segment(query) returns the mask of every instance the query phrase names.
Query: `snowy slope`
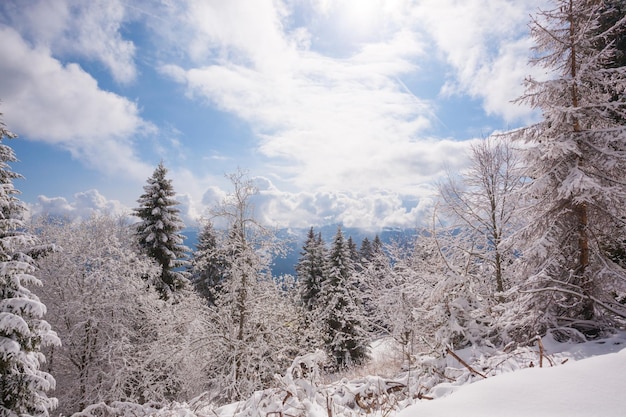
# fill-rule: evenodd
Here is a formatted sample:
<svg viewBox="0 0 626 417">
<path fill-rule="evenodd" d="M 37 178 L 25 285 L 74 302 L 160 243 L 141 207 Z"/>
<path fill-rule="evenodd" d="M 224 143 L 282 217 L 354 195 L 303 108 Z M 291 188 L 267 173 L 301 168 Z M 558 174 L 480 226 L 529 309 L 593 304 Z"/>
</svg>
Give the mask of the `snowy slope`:
<svg viewBox="0 0 626 417">
<path fill-rule="evenodd" d="M 397 417 L 459 416 L 502 417 L 549 417 L 590 417 L 594 416 L 611 417 L 619 417 L 626 416 L 626 349 L 625 343 L 616 341 L 599 344 L 590 343 L 572 347 L 569 353 L 572 359 L 564 364 L 555 367 L 541 368 L 535 367 L 496 376 L 464 386 L 449 396 L 431 401 L 422 401 L 398 413 Z M 581 357 L 615 350 L 621 348 L 620 352 L 603 354 L 575 361 L 576 356 Z"/>
</svg>

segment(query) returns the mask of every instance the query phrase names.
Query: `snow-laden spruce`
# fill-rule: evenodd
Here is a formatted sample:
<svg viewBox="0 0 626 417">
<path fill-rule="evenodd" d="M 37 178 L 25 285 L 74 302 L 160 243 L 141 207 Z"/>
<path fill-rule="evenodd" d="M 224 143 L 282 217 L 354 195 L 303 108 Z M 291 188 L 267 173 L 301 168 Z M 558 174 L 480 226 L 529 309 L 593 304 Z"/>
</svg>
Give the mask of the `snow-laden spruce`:
<svg viewBox="0 0 626 417">
<path fill-rule="evenodd" d="M 198 241 L 196 245 L 196 249 L 193 253 L 189 268 L 190 276 L 190 280 L 198 293 L 206 299 L 209 305 L 214 305 L 225 274 L 228 267 L 227 256 L 221 249 L 218 244 L 218 233 L 210 220 L 204 220 L 200 231 L 198 235 Z"/>
<path fill-rule="evenodd" d="M 623 2 L 588 0 L 553 0 L 554 9 L 538 12 L 531 22 L 531 32 L 535 41 L 532 62 L 546 69 L 549 76 L 548 80 L 526 79 L 527 92 L 518 100 L 542 111 L 543 120 L 514 134 L 528 143 L 526 155 L 528 183 L 525 192 L 529 205 L 530 222 L 519 234 L 527 244 L 522 254 L 529 282 L 521 288 L 524 298 L 512 315 L 523 322 L 514 324 L 519 333 L 529 335 L 545 332 L 548 327 L 573 328 L 593 336 L 603 329 L 614 326 L 616 317 L 626 318 L 626 309 L 623 304 L 626 285 L 623 250 L 626 197 L 626 102 L 623 95 L 626 88 L 626 69 L 622 51 L 618 49 L 618 41 L 623 44 L 626 27 Z"/>
<path fill-rule="evenodd" d="M 369 338 L 364 320 L 364 315 L 361 290 L 358 285 L 354 262 L 350 254 L 348 242 L 344 238 L 343 233 L 339 227 L 328 254 L 327 265 L 327 275 L 322 282 L 319 294 L 319 306 L 317 313 L 324 326 L 322 330 L 325 346 L 337 369 L 355 366 L 361 364 L 367 359 Z"/>
<path fill-rule="evenodd" d="M 149 256 L 157 261 L 161 268 L 161 275 L 156 284 L 164 299 L 168 299 L 184 286 L 187 280 L 185 271 L 179 269 L 187 265 L 187 253 L 191 250 L 182 244 L 185 238 L 180 232 L 185 227 L 179 215 L 180 210 L 175 207 L 179 204 L 174 198 L 175 192 L 171 180 L 166 178 L 167 170 L 161 162 L 147 181 L 144 191 L 138 201 L 140 206 L 134 210 L 135 215 L 142 220 L 137 226 L 137 234 L 140 245 Z"/>
<path fill-rule="evenodd" d="M 41 282 L 33 275 L 35 271 L 32 257 L 46 250 L 40 246 L 34 236 L 23 232 L 22 216 L 25 209 L 22 203 L 16 196 L 18 192 L 13 185 L 13 180 L 22 176 L 10 170 L 8 163 L 17 161 L 13 151 L 9 146 L 0 143 L 0 416 L 47 416 L 57 403 L 56 399 L 47 396 L 46 392 L 55 388 L 55 380 L 51 375 L 41 369 L 46 357 L 41 353 L 42 346 L 60 344 L 59 338 L 43 318 L 47 308 L 26 286 L 41 286 Z M 0 141 L 15 137 L 0 119 Z"/>
</svg>

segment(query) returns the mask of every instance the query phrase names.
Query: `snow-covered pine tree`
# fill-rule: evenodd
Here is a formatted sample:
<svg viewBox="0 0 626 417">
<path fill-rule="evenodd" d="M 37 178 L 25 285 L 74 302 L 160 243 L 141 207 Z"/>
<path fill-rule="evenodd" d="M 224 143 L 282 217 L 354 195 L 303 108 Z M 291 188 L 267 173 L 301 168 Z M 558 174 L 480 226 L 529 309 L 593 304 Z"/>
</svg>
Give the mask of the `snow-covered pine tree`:
<svg viewBox="0 0 626 417">
<path fill-rule="evenodd" d="M 362 293 L 362 298 L 363 308 L 369 332 L 379 334 L 389 331 L 388 323 L 382 315 L 379 303 L 382 293 L 386 291 L 395 284 L 391 278 L 391 269 L 390 260 L 384 250 L 383 245 L 377 234 L 372 242 L 366 237 L 363 240 L 359 252 L 361 268 L 358 273 L 359 288 Z"/>
<path fill-rule="evenodd" d="M 530 144 L 527 153 L 528 175 L 532 180 L 525 191 L 534 205 L 532 217 L 521 235 L 528 244 L 524 252 L 526 275 L 531 277 L 523 290 L 525 303 L 517 318 L 522 320 L 517 330 L 519 335 L 542 333 L 551 328 L 574 328 L 590 336 L 611 325 L 614 316 L 626 317 L 626 308 L 616 300 L 615 294 L 624 293 L 626 272 L 612 261 L 602 249 L 602 237 L 611 235 L 623 223 L 626 200 L 626 125 L 622 122 L 626 117 L 626 102 L 623 95 L 626 84 L 626 67 L 616 65 L 619 52 L 614 41 L 617 34 L 623 34 L 626 23 L 623 6 L 618 19 L 614 15 L 618 3 L 601 0 L 553 0 L 553 10 L 541 11 L 532 19 L 531 30 L 536 44 L 532 62 L 545 68 L 554 77 L 544 81 L 527 78 L 527 92 L 518 100 L 542 111 L 544 120 L 519 132 L 519 136 Z"/>
<path fill-rule="evenodd" d="M 184 224 L 179 215 L 180 210 L 175 207 L 179 204 L 174 198 L 175 192 L 171 180 L 166 178 L 167 170 L 161 161 L 148 181 L 143 193 L 138 200 L 139 207 L 134 209 L 134 214 L 142 220 L 137 225 L 137 236 L 141 247 L 149 257 L 153 258 L 161 266 L 161 273 L 160 280 L 156 286 L 164 299 L 169 299 L 178 290 L 184 287 L 186 280 L 186 272 L 179 269 L 188 265 L 187 254 L 190 250 L 183 243 L 185 236 L 179 233 L 184 228 Z"/>
<path fill-rule="evenodd" d="M 325 277 L 325 267 L 326 249 L 320 235 L 316 235 L 312 226 L 307 234 L 307 238 L 300 253 L 300 257 L 296 266 L 297 277 L 299 286 L 300 296 L 301 302 L 307 312 L 314 311 L 318 305 L 320 289 Z"/>
<path fill-rule="evenodd" d="M 339 226 L 329 252 L 327 262 L 328 274 L 321 287 L 320 300 L 324 307 L 319 318 L 324 321 L 325 330 L 324 341 L 329 355 L 334 361 L 334 365 L 339 369 L 361 364 L 367 359 L 369 338 L 364 321 L 364 315 L 360 291 L 357 284 L 350 249 Z"/>
<path fill-rule="evenodd" d="M 366 256 L 367 264 L 369 265 L 373 265 L 375 269 L 384 270 L 389 264 L 389 258 L 385 252 L 384 246 L 378 234 L 376 234 L 371 244 L 371 248 L 369 252 Z"/>
<path fill-rule="evenodd" d="M 366 236 L 362 241 L 359 250 L 359 258 L 361 262 L 366 263 L 372 260 L 373 256 L 373 249 L 372 244 L 369 239 Z"/>
<path fill-rule="evenodd" d="M 55 381 L 52 376 L 40 369 L 45 357 L 41 350 L 44 345 L 60 345 L 59 338 L 43 318 L 47 307 L 25 286 L 42 284 L 33 274 L 35 269 L 29 252 L 37 249 L 37 242 L 34 236 L 23 232 L 22 216 L 25 209 L 22 203 L 16 196 L 19 192 L 14 188 L 13 180 L 22 177 L 11 170 L 9 163 L 17 161 L 12 148 L 0 142 L 0 416 L 47 416 L 57 403 L 56 399 L 47 397 L 46 392 L 55 388 Z M 0 140 L 15 138 L 14 134 L 8 130 L 0 115 Z"/>
<path fill-rule="evenodd" d="M 298 299 L 300 323 L 298 333 L 300 337 L 300 342 L 306 351 L 311 352 L 323 348 L 322 335 L 323 324 L 319 321 L 319 311 L 324 307 L 320 300 L 320 293 L 323 282 L 326 278 L 326 259 L 327 249 L 320 233 L 316 234 L 312 226 L 309 231 L 305 242 L 300 253 L 300 257 L 296 266 Z"/>
<path fill-rule="evenodd" d="M 198 292 L 208 301 L 209 305 L 214 305 L 217 294 L 220 290 L 220 285 L 228 268 L 226 257 L 221 251 L 218 245 L 218 235 L 211 222 L 207 220 L 203 226 L 198 236 L 198 242 L 191 261 L 190 274 L 190 279 Z"/>
<path fill-rule="evenodd" d="M 353 236 L 349 236 L 347 240 L 347 245 L 350 258 L 351 262 L 352 260 L 352 265 L 355 270 L 360 270 L 361 268 L 361 264 L 360 266 L 361 260 L 359 254 L 359 252 L 357 246 L 352 237 Z"/>
</svg>

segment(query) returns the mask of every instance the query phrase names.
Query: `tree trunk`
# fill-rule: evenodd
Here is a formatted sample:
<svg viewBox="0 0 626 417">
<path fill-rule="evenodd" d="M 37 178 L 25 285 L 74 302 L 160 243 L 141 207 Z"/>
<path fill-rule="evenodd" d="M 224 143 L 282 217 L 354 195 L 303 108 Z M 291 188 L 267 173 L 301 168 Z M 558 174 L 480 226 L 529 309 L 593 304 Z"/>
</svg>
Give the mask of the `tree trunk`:
<svg viewBox="0 0 626 417">
<path fill-rule="evenodd" d="M 587 203 L 574 204 L 573 208 L 577 218 L 578 246 L 578 264 L 576 270 L 584 294 L 590 296 L 593 292 L 593 279 L 585 276 L 589 261 L 588 213 L 588 208 Z M 570 38 L 571 46 L 570 71 L 572 79 L 572 106 L 575 108 L 579 107 L 579 96 L 578 85 L 576 80 L 577 74 L 577 66 L 575 36 L 576 36 L 575 21 L 575 17 L 573 11 L 573 0 L 569 1 Z M 589 320 L 593 318 L 594 314 L 594 307 L 592 299 L 583 300 L 583 308 L 582 312 L 583 318 Z M 573 133 L 577 134 L 581 132 L 581 127 L 578 118 L 574 118 L 573 125 Z M 578 161 L 579 169 L 584 162 L 582 157 L 579 157 Z"/>
</svg>

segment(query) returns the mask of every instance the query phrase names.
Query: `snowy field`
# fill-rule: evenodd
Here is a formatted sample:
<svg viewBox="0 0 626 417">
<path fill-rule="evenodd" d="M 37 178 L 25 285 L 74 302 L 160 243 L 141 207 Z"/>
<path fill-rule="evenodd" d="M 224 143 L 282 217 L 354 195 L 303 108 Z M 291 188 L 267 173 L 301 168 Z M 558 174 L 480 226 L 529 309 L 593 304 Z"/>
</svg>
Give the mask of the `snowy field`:
<svg viewBox="0 0 626 417">
<path fill-rule="evenodd" d="M 165 406 L 145 406 L 123 403 L 106 406 L 102 404 L 93 406 L 75 416 L 98 416 L 105 415 L 142 417 L 147 416 L 172 417 L 283 417 L 287 416 L 316 417 L 348 417 L 361 416 L 384 417 L 444 417 L 448 416 L 479 417 L 621 417 L 626 416 L 625 384 L 626 380 L 626 332 L 602 340 L 576 344 L 557 343 L 549 337 L 542 340 L 546 355 L 540 369 L 538 361 L 533 361 L 533 367 L 510 371 L 510 367 L 500 367 L 502 373 L 483 378 L 466 378 L 473 383 L 445 383 L 437 385 L 428 394 L 433 400 L 409 400 L 413 404 L 401 403 L 394 409 L 385 407 L 367 412 L 354 407 L 354 395 L 360 382 L 343 380 L 324 386 L 307 383 L 306 378 L 297 380 L 292 368 L 281 380 L 284 388 L 262 391 L 247 401 L 215 409 L 200 397 L 187 404 L 176 403 Z M 389 344 L 379 344 L 373 353 L 374 360 L 387 361 L 384 349 L 389 349 Z M 366 376 L 359 381 L 375 381 L 377 377 Z M 478 352 L 460 352 L 461 356 L 470 357 Z M 329 408 L 329 399 L 332 395 L 335 403 Z M 345 400 L 341 408 L 341 397 Z"/>
<path fill-rule="evenodd" d="M 548 343 L 545 349 L 561 362 L 568 359 L 564 364 L 555 367 L 529 368 L 489 378 L 464 386 L 449 396 L 431 401 L 422 401 L 398 413 L 397 417 L 459 416 L 468 417 L 527 417 L 531 416 L 562 417 L 617 417 L 626 416 L 626 388 L 626 335 L 623 334 L 610 339 L 576 345 L 563 346 L 553 343 Z"/>
</svg>

